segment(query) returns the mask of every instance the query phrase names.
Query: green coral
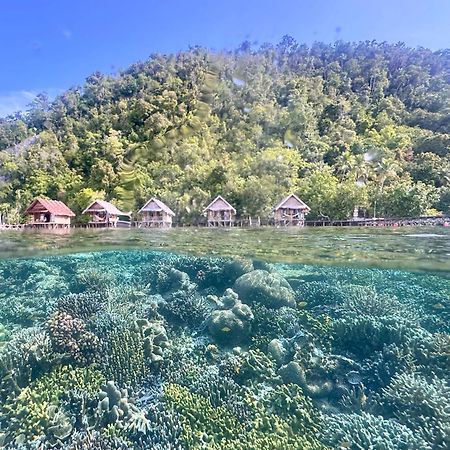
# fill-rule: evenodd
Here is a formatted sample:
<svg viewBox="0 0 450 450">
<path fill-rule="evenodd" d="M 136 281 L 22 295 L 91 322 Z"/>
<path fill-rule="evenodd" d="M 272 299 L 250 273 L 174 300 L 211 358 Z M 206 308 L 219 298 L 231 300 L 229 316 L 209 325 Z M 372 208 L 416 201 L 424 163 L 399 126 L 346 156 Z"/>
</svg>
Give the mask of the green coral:
<svg viewBox="0 0 450 450">
<path fill-rule="evenodd" d="M 319 433 L 322 428 L 322 418 L 319 412 L 314 406 L 310 398 L 306 397 L 303 391 L 299 386 L 292 384 L 278 385 L 264 398 L 263 403 L 267 409 L 281 417 L 289 422 L 296 433 L 304 434 L 311 433 Z"/>
<path fill-rule="evenodd" d="M 183 424 L 182 439 L 188 449 L 225 450 L 261 450 L 265 449 L 276 450 L 284 450 L 288 448 L 310 450 L 317 450 L 326 448 L 319 441 L 310 434 L 303 434 L 292 428 L 291 424 L 275 414 L 271 414 L 260 406 L 255 419 L 249 426 L 244 426 L 224 407 L 213 407 L 207 398 L 191 393 L 187 388 L 174 384 L 169 384 L 164 387 L 164 398 L 168 406 L 179 413 Z"/>
<path fill-rule="evenodd" d="M 186 387 L 175 384 L 168 384 L 164 386 L 164 399 L 168 406 L 180 414 L 183 425 L 182 439 L 183 439 L 188 448 L 199 448 L 200 446 L 223 441 L 232 440 L 235 435 L 243 432 L 242 428 L 236 418 L 224 407 L 213 407 L 208 399 L 200 395 L 192 393 Z"/>
<path fill-rule="evenodd" d="M 107 379 L 112 380 L 125 387 L 134 387 L 142 381 L 148 372 L 149 368 L 146 360 L 143 337 L 140 331 L 133 328 L 119 329 L 111 334 L 110 338 L 108 355 L 104 359 L 102 367 Z"/>
<path fill-rule="evenodd" d="M 62 405 L 61 401 L 68 391 L 78 389 L 83 391 L 87 394 L 93 395 L 97 392 L 104 379 L 101 373 L 93 367 L 75 368 L 71 366 L 59 366 L 49 373 L 44 375 L 22 390 L 16 398 L 12 398 L 3 406 L 2 421 L 8 421 L 10 429 L 13 433 L 15 438 L 22 436 L 28 440 L 33 440 L 49 432 L 55 425 L 55 408 L 59 409 Z"/>
</svg>

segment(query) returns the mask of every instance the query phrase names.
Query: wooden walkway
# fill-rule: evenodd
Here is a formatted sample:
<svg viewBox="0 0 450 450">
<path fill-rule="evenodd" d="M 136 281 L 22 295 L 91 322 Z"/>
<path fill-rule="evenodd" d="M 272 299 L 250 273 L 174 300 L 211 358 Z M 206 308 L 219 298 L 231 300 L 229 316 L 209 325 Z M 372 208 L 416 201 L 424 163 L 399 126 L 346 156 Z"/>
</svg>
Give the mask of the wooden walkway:
<svg viewBox="0 0 450 450">
<path fill-rule="evenodd" d="M 0 230 L 22 230 L 25 228 L 24 224 L 0 224 Z"/>
<path fill-rule="evenodd" d="M 391 227 L 416 226 L 439 226 L 450 227 L 450 217 L 423 217 L 419 218 L 388 218 L 370 219 L 348 220 L 325 220 L 305 221 L 305 227 Z M 260 218 L 252 219 L 237 219 L 231 225 L 231 227 L 238 227 L 247 228 L 264 226 L 275 227 L 274 221 Z M 0 224 L 0 231 L 19 230 L 32 229 L 37 227 L 30 226 L 30 224 Z M 209 223 L 203 222 L 199 222 L 194 225 L 187 225 L 174 221 L 171 227 L 189 227 L 193 226 L 202 227 L 207 227 Z M 125 224 L 118 224 L 117 228 L 130 228 L 131 225 L 136 228 L 143 228 L 142 222 L 128 222 Z M 71 228 L 90 228 L 89 224 L 83 225 L 71 225 Z M 277 225 L 276 228 L 301 228 L 301 226 L 289 226 Z M 159 227 L 146 226 L 145 228 L 160 228 Z M 103 227 L 106 228 L 115 228 L 117 227 Z"/>
</svg>

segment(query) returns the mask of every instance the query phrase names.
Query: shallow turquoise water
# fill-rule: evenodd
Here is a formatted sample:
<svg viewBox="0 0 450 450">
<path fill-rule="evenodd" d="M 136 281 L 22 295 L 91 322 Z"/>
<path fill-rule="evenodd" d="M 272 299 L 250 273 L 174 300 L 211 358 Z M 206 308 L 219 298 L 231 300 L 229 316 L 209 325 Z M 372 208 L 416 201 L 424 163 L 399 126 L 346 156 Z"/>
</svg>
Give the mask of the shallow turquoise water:
<svg viewBox="0 0 450 450">
<path fill-rule="evenodd" d="M 0 233 L 0 394 L 1 398 L 0 439 L 5 448 L 297 449 L 348 448 L 361 449 L 445 449 L 450 447 L 450 280 L 449 276 L 450 233 L 443 229 L 404 229 L 390 230 L 173 230 L 166 232 L 121 231 L 98 233 L 77 232 L 62 236 L 13 233 Z"/>
</svg>

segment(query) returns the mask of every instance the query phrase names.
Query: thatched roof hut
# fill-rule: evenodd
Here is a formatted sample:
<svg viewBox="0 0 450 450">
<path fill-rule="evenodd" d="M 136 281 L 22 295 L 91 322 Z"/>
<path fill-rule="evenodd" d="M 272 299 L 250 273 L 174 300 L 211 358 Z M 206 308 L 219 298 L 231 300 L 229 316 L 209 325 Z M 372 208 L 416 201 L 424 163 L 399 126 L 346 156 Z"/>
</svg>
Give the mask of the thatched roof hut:
<svg viewBox="0 0 450 450">
<path fill-rule="evenodd" d="M 83 212 L 83 214 L 91 215 L 91 219 L 87 225 L 94 227 L 131 227 L 131 214 L 120 211 L 116 206 L 109 202 L 102 200 L 94 200 Z"/>
<path fill-rule="evenodd" d="M 235 220 L 236 212 L 235 208 L 221 196 L 219 194 L 204 210 L 207 214 L 207 222 L 208 226 L 212 227 L 225 226 L 233 226 Z"/>
<path fill-rule="evenodd" d="M 172 227 L 172 219 L 176 214 L 165 204 L 161 201 L 153 197 L 137 212 L 141 215 L 142 219 L 138 224 L 139 227 Z"/>
<path fill-rule="evenodd" d="M 31 203 L 25 211 L 26 215 L 30 216 L 30 220 L 27 224 L 27 227 L 40 228 L 70 228 L 71 221 L 71 217 L 75 217 L 75 214 L 61 201 L 38 198 Z"/>
<path fill-rule="evenodd" d="M 298 197 L 294 194 L 290 194 L 282 200 L 279 204 L 275 206 L 274 213 L 275 225 L 290 226 L 304 226 L 305 216 L 309 213 L 310 209 L 308 205 L 305 203 Z"/>
</svg>

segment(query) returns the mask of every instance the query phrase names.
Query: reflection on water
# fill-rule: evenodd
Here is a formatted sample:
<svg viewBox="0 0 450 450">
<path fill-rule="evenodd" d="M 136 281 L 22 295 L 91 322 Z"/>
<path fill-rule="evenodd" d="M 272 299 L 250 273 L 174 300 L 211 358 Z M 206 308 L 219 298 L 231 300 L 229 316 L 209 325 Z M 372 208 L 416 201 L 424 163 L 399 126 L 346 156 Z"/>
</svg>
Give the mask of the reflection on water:
<svg viewBox="0 0 450 450">
<path fill-rule="evenodd" d="M 339 264 L 363 267 L 403 268 L 409 270 L 425 270 L 438 271 L 446 274 L 450 273 L 450 230 L 443 228 L 419 228 L 409 227 L 398 229 L 351 228 L 295 229 L 276 229 L 272 228 L 254 229 L 230 229 L 218 230 L 191 228 L 163 230 L 73 230 L 69 234 L 58 235 L 42 233 L 14 232 L 0 232 L 0 257 L 19 256 L 101 250 L 142 248 L 151 249 L 164 249 L 198 255 L 244 256 L 269 261 L 302 263 Z"/>
</svg>

